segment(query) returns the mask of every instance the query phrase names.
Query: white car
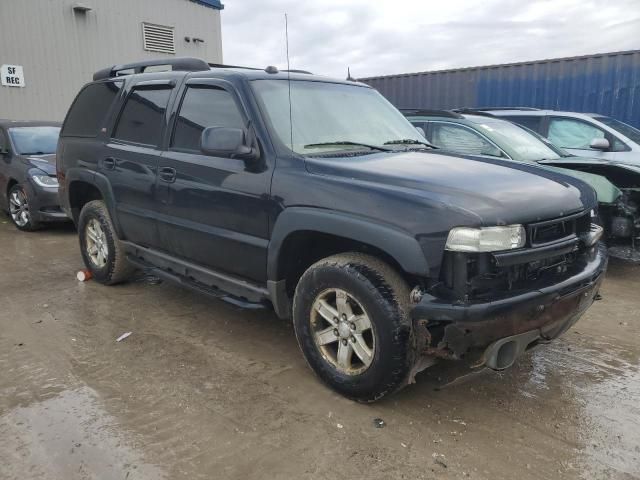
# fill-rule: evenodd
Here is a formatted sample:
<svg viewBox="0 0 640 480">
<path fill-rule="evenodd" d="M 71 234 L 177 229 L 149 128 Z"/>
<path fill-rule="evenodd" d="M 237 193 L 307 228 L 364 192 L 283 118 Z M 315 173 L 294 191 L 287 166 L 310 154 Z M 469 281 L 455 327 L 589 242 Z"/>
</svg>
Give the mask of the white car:
<svg viewBox="0 0 640 480">
<path fill-rule="evenodd" d="M 547 138 L 555 145 L 561 147 L 574 155 L 611 160 L 616 162 L 640 165 L 640 130 L 616 119 L 599 114 L 569 112 L 549 110 L 540 110 L 528 108 L 508 108 L 492 109 L 488 108 L 481 111 L 523 125 Z"/>
</svg>

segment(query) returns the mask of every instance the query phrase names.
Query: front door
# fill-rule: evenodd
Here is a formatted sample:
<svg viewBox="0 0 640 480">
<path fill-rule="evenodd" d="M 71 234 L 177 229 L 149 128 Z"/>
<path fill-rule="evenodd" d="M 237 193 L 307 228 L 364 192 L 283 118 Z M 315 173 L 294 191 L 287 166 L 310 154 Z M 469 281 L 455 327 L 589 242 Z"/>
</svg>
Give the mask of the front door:
<svg viewBox="0 0 640 480">
<path fill-rule="evenodd" d="M 172 92 L 172 84 L 159 84 L 155 82 L 150 85 L 139 84 L 133 87 L 126 100 L 110 140 L 104 147 L 99 163 L 99 172 L 108 177 L 113 192 L 117 217 L 125 239 L 143 246 L 159 247 L 156 216 L 158 212 L 158 202 L 156 190 L 156 176 L 162 136 L 165 123 L 165 114 Z"/>
<path fill-rule="evenodd" d="M 620 146 L 615 138 L 607 132 L 600 128 L 592 124 L 585 121 L 572 118 L 553 116 L 549 118 L 547 138 L 554 144 L 577 156 L 605 159 L 614 159 L 616 154 Z M 611 146 L 606 151 L 590 148 L 592 140 L 606 138 Z"/>
<path fill-rule="evenodd" d="M 247 116 L 236 93 L 228 83 L 210 80 L 189 80 L 181 99 L 167 151 L 163 153 L 159 166 L 158 189 L 165 206 L 159 217 L 160 237 L 165 251 L 202 266 L 258 282 L 266 281 L 266 264 L 268 240 L 268 200 L 271 172 L 266 163 L 249 166 L 243 160 L 206 155 L 200 149 L 201 132 L 208 127 L 248 128 Z"/>
</svg>

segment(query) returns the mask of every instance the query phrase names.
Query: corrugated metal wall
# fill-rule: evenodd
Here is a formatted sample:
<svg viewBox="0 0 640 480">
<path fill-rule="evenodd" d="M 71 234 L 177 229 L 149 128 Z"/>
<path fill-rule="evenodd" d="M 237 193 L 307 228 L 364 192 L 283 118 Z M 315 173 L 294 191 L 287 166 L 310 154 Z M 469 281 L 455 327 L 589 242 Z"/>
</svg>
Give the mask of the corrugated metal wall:
<svg viewBox="0 0 640 480">
<path fill-rule="evenodd" d="M 144 51 L 141 24 L 146 22 L 175 27 L 176 56 L 195 56 L 214 62 L 222 62 L 220 11 L 186 0 L 88 0 L 80 2 L 76 0 L 0 0 L 0 64 L 15 64 L 24 66 L 26 88 L 0 87 L 0 118 L 23 119 L 62 120 L 70 104 L 82 85 L 91 80 L 94 72 L 110 65 L 151 58 L 164 58 L 171 55 Z M 89 6 L 93 9 L 85 14 L 74 13 L 72 6 L 78 3 Z M 202 38 L 204 43 L 185 42 L 185 36 Z"/>
<path fill-rule="evenodd" d="M 640 128 L 640 50 L 623 52 L 510 64 L 369 78 L 361 80 L 377 89 L 399 108 L 418 108 L 447 109 L 463 107 L 498 107 L 520 106 L 606 114 Z"/>
</svg>

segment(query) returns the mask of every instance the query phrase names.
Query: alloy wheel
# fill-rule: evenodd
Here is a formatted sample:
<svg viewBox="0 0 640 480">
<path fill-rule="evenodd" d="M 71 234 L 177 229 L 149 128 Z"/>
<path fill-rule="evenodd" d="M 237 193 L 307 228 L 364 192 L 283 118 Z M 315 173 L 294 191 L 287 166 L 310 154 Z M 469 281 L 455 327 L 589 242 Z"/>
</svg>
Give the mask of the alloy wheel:
<svg viewBox="0 0 640 480">
<path fill-rule="evenodd" d="M 93 218 L 88 222 L 85 231 L 86 252 L 93 264 L 99 268 L 103 268 L 107 264 L 108 254 L 109 253 L 107 239 L 103 229 L 100 223 L 97 219 Z"/>
<path fill-rule="evenodd" d="M 329 289 L 320 293 L 314 301 L 310 317 L 314 340 L 324 358 L 342 373 L 350 375 L 358 375 L 367 369 L 372 363 L 375 353 L 375 336 L 370 318 L 360 303 L 351 295 L 342 289 Z"/>
<path fill-rule="evenodd" d="M 20 227 L 24 227 L 30 222 L 30 215 L 28 202 L 25 194 L 21 188 L 16 188 L 10 193 L 9 200 L 9 207 L 12 220 Z"/>
</svg>

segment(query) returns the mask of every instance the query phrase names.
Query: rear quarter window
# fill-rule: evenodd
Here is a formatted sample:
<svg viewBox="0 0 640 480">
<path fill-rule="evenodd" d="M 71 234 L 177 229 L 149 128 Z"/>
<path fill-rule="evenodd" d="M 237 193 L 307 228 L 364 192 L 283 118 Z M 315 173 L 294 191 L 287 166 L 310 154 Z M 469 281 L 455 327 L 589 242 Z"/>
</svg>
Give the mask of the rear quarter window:
<svg viewBox="0 0 640 480">
<path fill-rule="evenodd" d="M 83 88 L 74 101 L 66 117 L 61 134 L 62 137 L 93 137 L 97 136 L 113 103 L 121 90 L 123 82 L 119 81 L 113 81 L 90 84 Z"/>
</svg>

